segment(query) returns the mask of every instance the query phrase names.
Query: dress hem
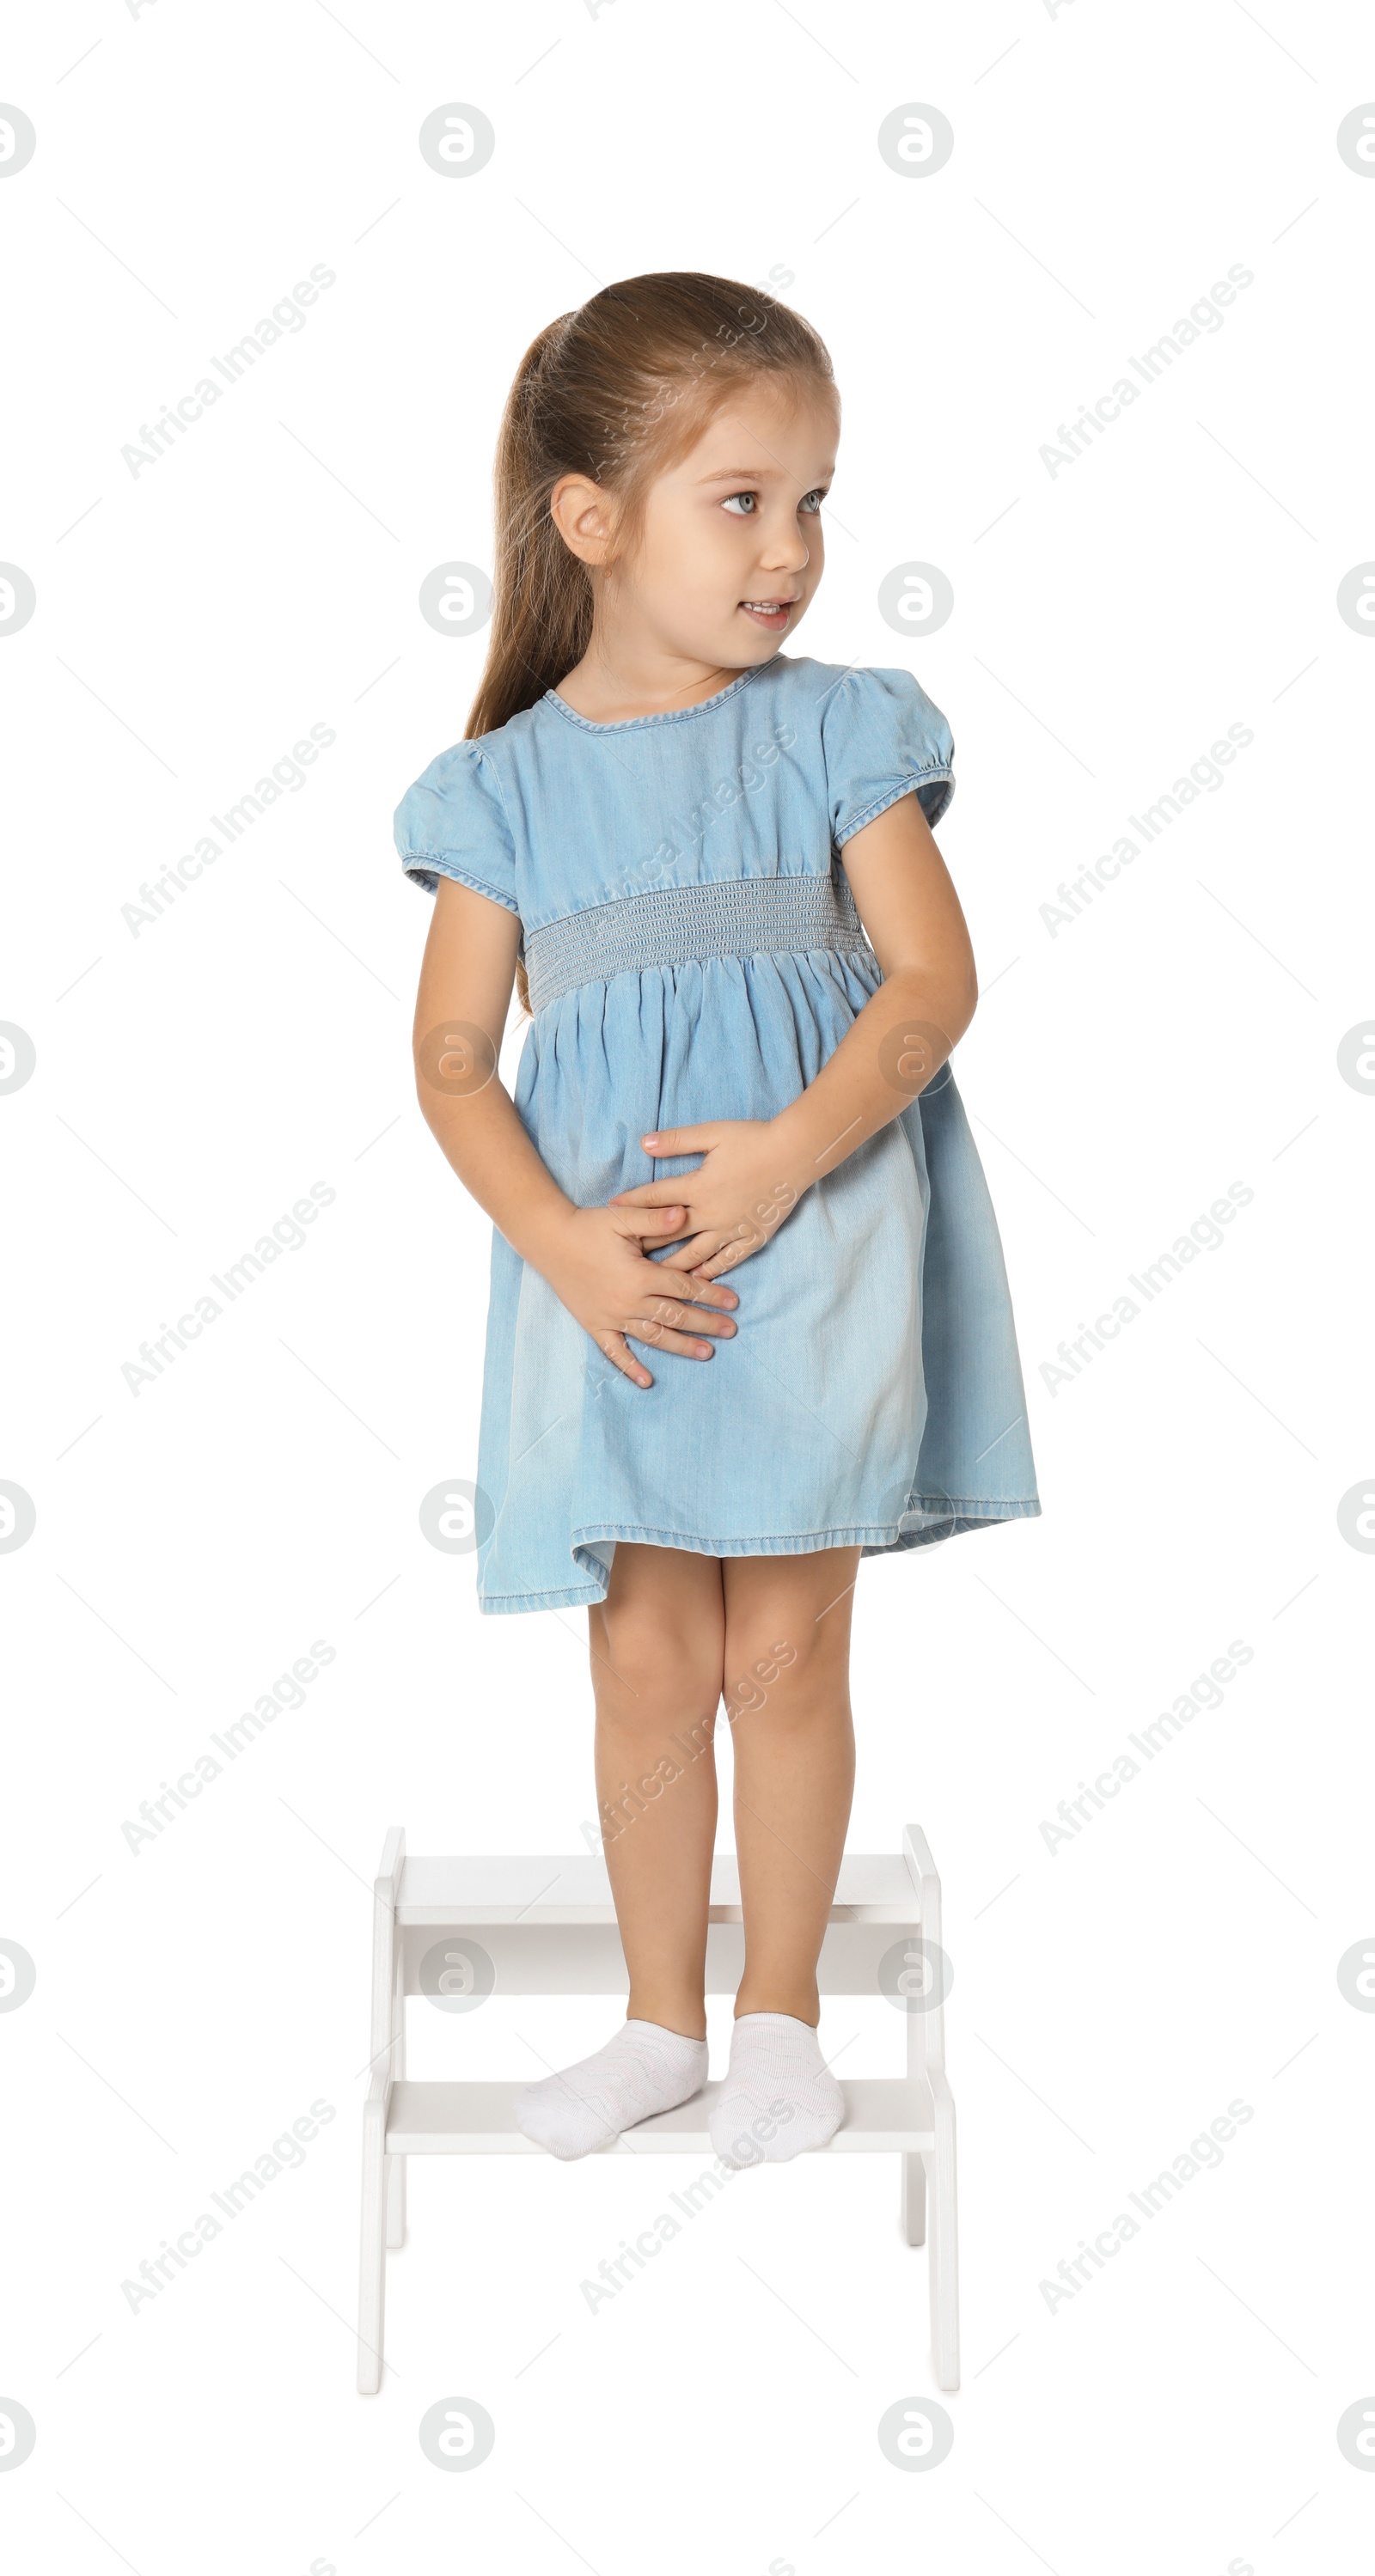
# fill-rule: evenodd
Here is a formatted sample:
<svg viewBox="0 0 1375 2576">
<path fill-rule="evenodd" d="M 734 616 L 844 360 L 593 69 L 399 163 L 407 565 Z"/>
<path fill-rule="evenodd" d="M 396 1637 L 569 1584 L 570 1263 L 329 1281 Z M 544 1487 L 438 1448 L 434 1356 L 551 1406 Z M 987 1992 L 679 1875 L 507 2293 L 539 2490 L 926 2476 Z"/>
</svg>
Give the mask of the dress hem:
<svg viewBox="0 0 1375 2576">
<path fill-rule="evenodd" d="M 836 835 L 836 846 L 842 850 L 867 825 L 911 793 L 920 794 L 927 787 L 945 785 L 954 790 L 953 772 L 947 764 L 939 764 L 911 773 L 896 784 L 888 787 L 853 819 L 846 822 L 843 832 Z M 948 796 L 936 815 L 939 820 L 951 801 Z"/>
<path fill-rule="evenodd" d="M 663 1545 L 718 1559 L 805 1554 L 845 1545 L 859 1545 L 864 1556 L 904 1552 L 963 1532 L 1015 1519 L 1041 1516 L 1040 1499 L 940 1498 L 917 1498 L 908 1511 L 928 1514 L 927 1526 L 904 1530 L 896 1523 L 859 1525 L 825 1531 L 762 1536 L 741 1540 L 709 1540 L 678 1531 L 657 1530 L 637 1525 L 590 1524 L 573 1531 L 570 1543 L 574 1549 L 601 1541 Z M 479 1597 L 478 1606 L 483 1615 L 511 1614 L 601 1603 L 607 1596 L 608 1582 L 590 1583 L 522 1594 Z"/>
</svg>

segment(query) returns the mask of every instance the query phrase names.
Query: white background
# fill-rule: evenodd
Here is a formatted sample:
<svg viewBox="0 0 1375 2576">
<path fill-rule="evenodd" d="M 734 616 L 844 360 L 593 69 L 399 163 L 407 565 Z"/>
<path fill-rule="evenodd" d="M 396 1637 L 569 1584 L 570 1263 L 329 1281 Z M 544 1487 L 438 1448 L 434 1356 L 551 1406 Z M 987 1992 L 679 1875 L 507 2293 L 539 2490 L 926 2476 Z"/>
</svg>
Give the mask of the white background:
<svg viewBox="0 0 1375 2576">
<path fill-rule="evenodd" d="M 37 1962 L 32 2000 L 1 2019 L 8 2218 L 0 2387 L 39 2427 L 0 2501 L 21 2570 L 575 2569 L 813 2576 L 897 2562 L 1058 2574 L 1365 2569 L 1375 2485 L 1340 2454 L 1336 2420 L 1372 2391 L 1368 2067 L 1375 2022 L 1338 1992 L 1337 1960 L 1372 1934 L 1369 1755 L 1353 1647 L 1372 1567 L 1338 1530 L 1337 1502 L 1372 1469 L 1357 1209 L 1372 1102 L 1338 1075 L 1337 1044 L 1369 1007 L 1367 783 L 1357 759 L 1373 645 L 1337 615 L 1337 583 L 1369 554 L 1369 183 L 1337 155 L 1337 124 L 1375 89 L 1366 19 L 1353 8 L 1033 6 L 421 5 L 63 1 L 12 26 L 3 89 L 37 127 L 36 154 L 0 191 L 8 279 L 4 555 L 36 585 L 35 615 L 0 641 L 10 879 L 2 1015 L 32 1035 L 37 1072 L 4 1100 L 12 1381 L 0 1473 L 34 1497 L 36 1532 L 0 1564 L 11 1645 L 1 1933 Z M 814 2159 L 745 2178 L 612 2304 L 590 2314 L 578 2284 L 654 2215 L 687 2168 L 514 2159 L 413 2169 L 410 2243 L 389 2261 L 388 2381 L 372 2402 L 351 2391 L 371 1871 L 392 1820 L 418 1851 L 575 1852 L 593 1805 L 583 1616 L 479 1618 L 471 1562 L 427 1545 L 416 1511 L 439 1480 L 474 1474 L 489 1230 L 437 1155 L 413 1101 L 408 1025 L 428 910 L 391 852 L 392 808 L 435 751 L 460 738 L 486 639 L 440 637 L 418 615 L 420 581 L 449 559 L 490 565 L 489 462 L 502 395 L 530 337 L 605 281 L 663 266 L 777 280 L 829 341 L 846 406 L 827 578 L 798 650 L 915 670 L 954 726 L 959 791 L 940 838 L 968 909 L 987 995 L 956 1068 L 998 1204 L 1021 1337 L 1045 1517 L 863 1568 L 856 1604 L 857 1850 L 891 1850 L 919 1818 L 946 1883 L 951 2073 L 960 2114 L 964 2367 L 951 2457 L 924 2477 L 890 2467 L 874 2429 L 894 2401 L 931 2391 L 924 2257 L 899 2243 L 896 2158 Z M 411 2071 L 534 2074 L 607 2036 L 608 2011 L 496 2003 L 470 2023 L 426 2018 Z M 1253 1661 L 1113 1804 L 1052 1855 L 1039 1826 L 1237 1638 Z M 307 1236 L 137 1395 L 121 1367 L 317 1181 L 337 1194 Z M 121 1826 L 319 1638 L 336 1659 L 250 1751 L 134 1854 Z M 136 2312 L 120 2289 L 316 2099 L 335 2112 L 302 2162 Z M 174 449 L 135 477 L 120 453 L 317 263 L 337 282 Z M 137 937 L 121 911 L 317 722 L 338 738 L 292 792 Z M 1117 881 L 1053 938 L 1039 909 L 1236 722 L 1255 742 Z M 1052 478 L 1037 452 L 1237 263 L 1254 283 L 1084 455 Z M 1052 2310 L 1040 2286 L 1236 2098 L 1254 2117 L 1104 2273 Z M 1040 1368 L 1234 1181 L 1254 1200 L 1121 1337 L 1052 1392 Z M 441 2476 L 416 2442 L 424 2409 L 458 2390 L 486 2405 L 498 2439 L 480 2472 Z M 498 136 L 486 170 L 455 183 L 420 158 L 420 120 L 448 100 L 480 105 Z M 827 2006 L 821 2036 L 844 2074 L 897 2070 L 903 2031 L 879 2001 Z M 912 559 L 947 572 L 956 610 L 930 640 L 895 635 L 876 608 L 883 575 Z M 914 181 L 879 157 L 880 120 L 906 101 L 938 104 L 956 133 L 945 170 Z"/>
</svg>

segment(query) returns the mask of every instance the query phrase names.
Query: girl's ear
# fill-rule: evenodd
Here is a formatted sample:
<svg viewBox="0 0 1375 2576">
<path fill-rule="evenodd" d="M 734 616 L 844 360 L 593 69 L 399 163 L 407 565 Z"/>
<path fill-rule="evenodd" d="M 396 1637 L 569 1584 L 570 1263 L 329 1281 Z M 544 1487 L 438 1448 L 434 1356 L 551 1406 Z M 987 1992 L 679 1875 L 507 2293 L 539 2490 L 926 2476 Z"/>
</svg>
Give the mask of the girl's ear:
<svg viewBox="0 0 1375 2576">
<path fill-rule="evenodd" d="M 586 565 L 600 567 L 609 559 L 614 533 L 612 506 L 608 495 L 588 477 L 569 473 L 557 481 L 550 496 L 550 516 L 569 550 Z"/>
</svg>

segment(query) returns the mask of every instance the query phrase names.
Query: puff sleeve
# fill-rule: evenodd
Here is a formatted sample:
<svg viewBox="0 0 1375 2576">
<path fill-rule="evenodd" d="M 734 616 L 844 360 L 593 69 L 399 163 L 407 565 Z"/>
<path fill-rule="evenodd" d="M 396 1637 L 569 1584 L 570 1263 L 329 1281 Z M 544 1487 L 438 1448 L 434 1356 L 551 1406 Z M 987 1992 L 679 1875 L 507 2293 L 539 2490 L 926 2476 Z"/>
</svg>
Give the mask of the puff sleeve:
<svg viewBox="0 0 1375 2576">
<path fill-rule="evenodd" d="M 837 848 L 903 796 L 915 790 L 928 824 L 933 826 L 946 811 L 954 792 L 952 735 L 946 719 L 906 669 L 852 669 L 830 694 L 822 720 L 822 740 L 833 840 Z"/>
<path fill-rule="evenodd" d="M 519 915 L 514 842 L 494 765 L 476 742 L 463 742 L 440 754 L 405 794 L 393 820 L 395 844 L 407 876 L 433 896 L 440 876 L 452 878 Z"/>
</svg>

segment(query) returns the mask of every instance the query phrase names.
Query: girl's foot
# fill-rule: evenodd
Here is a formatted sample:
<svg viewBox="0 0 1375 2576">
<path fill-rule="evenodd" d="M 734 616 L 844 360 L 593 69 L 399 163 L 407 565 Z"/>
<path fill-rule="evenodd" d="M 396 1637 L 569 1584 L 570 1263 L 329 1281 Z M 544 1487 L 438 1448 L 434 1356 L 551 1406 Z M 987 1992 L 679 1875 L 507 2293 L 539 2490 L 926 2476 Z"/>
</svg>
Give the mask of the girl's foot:
<svg viewBox="0 0 1375 2576">
<path fill-rule="evenodd" d="M 734 2021 L 729 2070 L 708 2120 L 712 2143 L 722 2161 L 741 2167 L 757 2161 L 786 2161 L 807 2150 L 823 2147 L 842 2124 L 845 2116 L 842 2088 L 824 2064 L 815 2028 L 795 2017 L 777 2012 L 741 2015 Z"/>
<path fill-rule="evenodd" d="M 515 2118 L 523 2133 L 562 2160 L 575 2159 L 606 2145 L 617 2135 L 651 2115 L 674 2108 L 700 2091 L 708 2072 L 708 2042 L 694 2039 L 647 2020 L 629 2018 L 608 2045 L 562 2072 L 520 2089 L 515 2098 Z"/>
</svg>

